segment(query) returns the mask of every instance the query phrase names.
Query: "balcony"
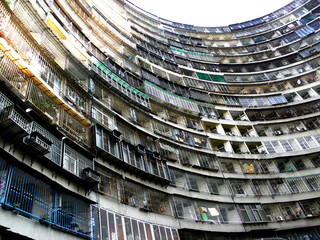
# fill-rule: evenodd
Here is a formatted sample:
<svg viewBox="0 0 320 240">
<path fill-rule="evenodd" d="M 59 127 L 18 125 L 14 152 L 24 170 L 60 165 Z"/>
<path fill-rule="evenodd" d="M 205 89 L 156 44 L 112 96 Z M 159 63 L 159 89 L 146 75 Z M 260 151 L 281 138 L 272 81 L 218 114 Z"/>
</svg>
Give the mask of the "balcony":
<svg viewBox="0 0 320 240">
<path fill-rule="evenodd" d="M 125 81 L 110 71 L 105 65 L 98 61 L 93 64 L 94 63 L 89 63 L 89 67 L 101 78 L 110 86 L 112 86 L 115 90 L 126 98 L 129 98 L 129 101 L 134 101 L 138 103 L 147 109 L 151 109 L 150 108 L 149 96 L 145 94 L 137 89 L 133 87 Z"/>
<path fill-rule="evenodd" d="M 12 60 L 13 56 L 12 55 L 11 59 L 1 51 L 0 50 L 2 57 L 1 55 L 0 64 L 0 73 L 1 79 L 5 81 L 5 84 L 10 87 L 8 88 L 13 88 L 23 96 L 26 96 L 28 83 L 28 79 L 26 77 L 19 68 Z"/>
<path fill-rule="evenodd" d="M 94 143 L 94 147 L 96 151 L 98 156 L 102 157 L 102 159 L 106 160 L 131 172 L 142 178 L 150 180 L 166 185 L 170 182 L 169 177 L 165 175 L 165 171 L 167 174 L 166 164 L 162 165 L 163 160 L 159 159 L 158 154 L 154 154 L 152 151 L 146 150 L 144 146 L 140 145 L 135 146 L 125 140 L 120 140 L 120 132 L 116 130 L 111 132 L 96 124 L 93 128 L 95 138 Z"/>
<path fill-rule="evenodd" d="M 33 83 L 32 83 L 30 87 L 30 91 L 28 96 L 27 101 L 32 107 L 35 111 L 42 115 L 47 121 L 58 126 L 67 134 L 75 140 L 79 142 L 84 145 L 89 145 L 89 129 L 86 124 L 87 120 L 83 121 L 76 116 L 73 115 L 74 112 L 70 110 L 64 108 L 64 105 L 65 104 L 58 104 Z"/>
<path fill-rule="evenodd" d="M 35 224 L 34 220 L 38 220 L 40 224 L 73 234 L 87 238 L 92 238 L 91 229 L 90 206 L 89 202 L 77 199 L 77 198 L 45 181 L 17 167 L 8 166 L 2 159 L 0 165 L 3 175 L 1 179 L 2 182 L 1 195 L 6 197 L 1 199 L 2 208 L 5 210 L 11 211 L 24 217 L 31 220 Z"/>
<path fill-rule="evenodd" d="M 21 26 L 15 18 L 11 18 L 6 27 L 1 33 L 0 49 L 13 61 L 16 66 L 15 68 L 8 66 L 7 70 L 9 69 L 18 73 L 12 76 L 17 77 L 13 80 L 10 80 L 17 90 L 21 91 L 27 87 L 25 87 L 26 81 L 20 72 L 16 72 L 18 67 L 27 77 L 32 77 L 33 82 L 42 92 L 44 94 L 48 96 L 52 102 L 56 103 L 61 108 L 66 111 L 85 126 L 89 126 L 90 124 L 81 114 L 71 107 L 64 101 L 61 98 L 63 97 L 59 91 L 62 79 L 64 79 L 63 75 L 58 69 L 56 65 L 51 63 L 45 55 L 41 52 L 40 48 L 33 38 L 25 34 Z"/>
</svg>

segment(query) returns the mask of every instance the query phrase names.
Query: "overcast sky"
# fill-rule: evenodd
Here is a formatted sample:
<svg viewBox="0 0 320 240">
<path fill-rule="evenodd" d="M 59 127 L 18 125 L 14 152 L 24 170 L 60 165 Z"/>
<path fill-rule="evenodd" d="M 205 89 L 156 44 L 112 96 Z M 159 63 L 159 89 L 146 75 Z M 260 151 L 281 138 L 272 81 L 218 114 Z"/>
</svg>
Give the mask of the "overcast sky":
<svg viewBox="0 0 320 240">
<path fill-rule="evenodd" d="M 199 26 L 209 26 L 213 27 L 222 26 L 226 26 L 230 24 L 242 22 L 266 15 L 284 6 L 293 0 L 129 0 L 137 6 L 158 16 L 172 21 Z"/>
</svg>

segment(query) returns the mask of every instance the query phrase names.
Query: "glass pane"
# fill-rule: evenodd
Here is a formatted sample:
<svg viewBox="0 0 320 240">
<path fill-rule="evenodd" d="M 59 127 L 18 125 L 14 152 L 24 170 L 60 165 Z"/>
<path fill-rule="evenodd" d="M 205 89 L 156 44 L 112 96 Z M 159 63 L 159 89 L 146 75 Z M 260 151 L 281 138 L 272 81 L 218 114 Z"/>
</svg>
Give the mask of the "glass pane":
<svg viewBox="0 0 320 240">
<path fill-rule="evenodd" d="M 152 236 L 151 227 L 150 229 L 150 224 L 145 223 L 146 232 L 147 238 L 147 240 L 153 240 Z"/>
<path fill-rule="evenodd" d="M 154 233 L 155 240 L 156 239 L 158 239 L 156 240 L 161 239 L 160 236 L 159 227 L 155 225 L 153 225 Z"/>
<path fill-rule="evenodd" d="M 99 208 L 95 207 L 93 207 L 94 223 L 94 234 L 95 238 L 93 239 L 97 240 L 100 239 L 100 227 L 101 223 L 100 225 L 99 212 Z"/>
<path fill-rule="evenodd" d="M 118 240 L 124 240 L 124 236 L 122 222 L 122 217 L 120 215 L 116 215 L 116 220 L 117 230 Z"/>
<path fill-rule="evenodd" d="M 171 232 L 169 228 L 166 228 L 167 239 L 170 240 L 172 240 Z"/>
<path fill-rule="evenodd" d="M 165 231 L 164 227 L 160 227 L 160 231 L 162 240 L 167 240 Z"/>
<path fill-rule="evenodd" d="M 109 220 L 109 227 L 110 239 L 112 240 L 116 239 L 116 233 L 114 219 L 114 214 L 109 212 L 108 214 Z"/>
<path fill-rule="evenodd" d="M 139 235 L 137 221 L 136 220 L 132 220 L 132 227 L 133 231 L 134 239 L 139 239 Z"/>
<path fill-rule="evenodd" d="M 125 217 L 124 219 L 125 221 L 125 228 L 126 232 L 127 240 L 133 240 L 133 238 L 134 240 L 131 226 L 131 222 L 129 218 Z"/>
<path fill-rule="evenodd" d="M 108 227 L 107 216 L 107 212 L 105 210 L 101 209 L 101 236 L 103 240 L 107 240 L 108 238 Z"/>
<path fill-rule="evenodd" d="M 139 222 L 140 239 L 142 240 L 146 240 L 144 226 L 143 222 Z"/>
</svg>

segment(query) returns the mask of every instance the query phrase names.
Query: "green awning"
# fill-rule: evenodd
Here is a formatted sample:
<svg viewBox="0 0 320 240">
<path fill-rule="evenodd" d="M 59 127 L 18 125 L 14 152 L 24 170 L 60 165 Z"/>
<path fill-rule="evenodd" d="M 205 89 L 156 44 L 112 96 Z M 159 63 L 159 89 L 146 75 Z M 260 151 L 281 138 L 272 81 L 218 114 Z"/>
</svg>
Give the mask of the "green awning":
<svg viewBox="0 0 320 240">
<path fill-rule="evenodd" d="M 206 80 L 210 81 L 211 79 L 209 75 L 209 74 L 197 72 L 196 73 L 199 79 Z"/>
<path fill-rule="evenodd" d="M 97 61 L 93 64 L 95 65 L 99 68 L 102 64 L 101 62 Z"/>
<path fill-rule="evenodd" d="M 149 97 L 149 96 L 143 93 L 142 97 L 145 99 L 148 99 Z"/>
<path fill-rule="evenodd" d="M 111 74 L 111 78 L 115 81 L 119 83 L 122 79 L 118 77 L 118 76 L 113 73 Z"/>
<path fill-rule="evenodd" d="M 128 83 L 122 80 L 121 81 L 120 83 L 123 87 L 128 88 L 130 85 Z"/>
<path fill-rule="evenodd" d="M 255 43 L 262 41 L 268 40 L 265 38 L 267 37 L 261 36 L 256 36 L 258 37 L 254 37 L 253 39 Z"/>
<path fill-rule="evenodd" d="M 312 14 L 307 15 L 307 16 L 302 18 L 300 21 L 301 23 L 305 24 L 316 18 L 316 15 L 315 15 L 311 13 Z"/>
<path fill-rule="evenodd" d="M 172 47 L 169 47 L 173 50 L 185 53 L 190 53 L 199 55 L 208 56 L 212 56 L 210 57 L 214 56 L 212 54 L 208 54 L 204 53 L 196 52 L 185 50 L 178 48 L 170 46 Z"/>
<path fill-rule="evenodd" d="M 224 76 L 220 75 L 215 75 L 211 74 L 210 76 L 212 80 L 212 81 L 221 82 L 226 82 L 226 79 L 225 81 Z"/>
<path fill-rule="evenodd" d="M 131 86 L 130 88 L 131 92 L 137 95 L 139 91 L 133 87 Z"/>
</svg>

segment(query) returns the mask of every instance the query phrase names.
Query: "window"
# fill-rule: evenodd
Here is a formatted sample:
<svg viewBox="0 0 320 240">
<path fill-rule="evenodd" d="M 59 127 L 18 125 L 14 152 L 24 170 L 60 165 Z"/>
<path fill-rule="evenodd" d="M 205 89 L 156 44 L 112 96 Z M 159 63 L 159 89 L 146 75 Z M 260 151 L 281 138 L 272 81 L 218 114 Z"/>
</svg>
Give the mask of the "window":
<svg viewBox="0 0 320 240">
<path fill-rule="evenodd" d="M 303 137 L 302 137 L 303 138 L 298 138 L 297 140 L 300 145 L 302 149 L 307 149 L 311 147 L 309 145 Z"/>
<path fill-rule="evenodd" d="M 135 162 L 135 157 L 134 150 L 132 146 L 124 142 L 122 142 L 123 161 L 130 164 L 134 166 L 136 165 Z"/>
<path fill-rule="evenodd" d="M 275 180 L 269 180 L 269 182 L 270 186 L 269 186 L 271 194 L 273 194 L 277 195 L 281 194 L 279 188 L 280 186 L 278 185 L 283 183 L 282 182 L 280 179 L 279 181 Z"/>
<path fill-rule="evenodd" d="M 315 190 L 313 191 L 319 190 L 319 187 L 320 189 L 317 179 L 318 181 L 318 177 L 316 176 L 309 176 L 311 177 L 306 177 L 305 180 L 305 182 L 310 190 Z"/>
<path fill-rule="evenodd" d="M 173 170 L 175 169 L 170 168 L 170 176 L 171 180 L 170 185 L 172 186 L 184 188 L 186 184 L 186 179 L 185 174 L 178 170 Z"/>
<path fill-rule="evenodd" d="M 289 142 L 286 140 L 281 140 L 280 142 L 286 153 L 287 152 L 293 151 L 293 149 Z"/>
<path fill-rule="evenodd" d="M 199 192 L 199 186 L 198 188 L 197 178 L 195 176 L 189 175 L 188 176 L 187 182 L 188 186 L 188 187 L 190 191 L 194 191 Z"/>
<path fill-rule="evenodd" d="M 113 136 L 110 132 L 102 128 L 103 127 L 96 126 L 96 146 L 113 155 L 118 158 L 120 158 L 119 141 L 119 139 L 118 138 Z"/>
<path fill-rule="evenodd" d="M 209 157 L 210 156 L 200 156 L 198 157 L 199 165 L 202 167 L 209 169 L 216 169 L 219 167 L 215 166 L 214 162 L 214 159 Z"/>
<path fill-rule="evenodd" d="M 272 141 L 271 143 L 276 152 L 279 153 L 283 152 L 283 150 L 281 146 L 278 141 Z"/>
<path fill-rule="evenodd" d="M 167 159 L 170 160 L 174 161 L 178 160 L 179 153 L 179 149 L 178 151 L 177 147 L 171 147 L 170 145 L 163 143 L 160 142 L 159 144 L 160 146 L 160 152 L 162 157 Z"/>
<path fill-rule="evenodd" d="M 69 171 L 78 176 L 80 176 L 82 175 L 82 171 L 83 169 L 88 167 L 92 169 L 93 165 L 93 164 L 92 160 L 89 159 L 79 153 L 67 145 L 65 145 L 64 159 L 63 162 L 63 168 Z"/>
<path fill-rule="evenodd" d="M 300 191 L 297 185 L 297 181 L 299 180 L 293 179 L 291 180 L 287 180 L 288 185 L 291 192 L 292 193 L 300 193 Z"/>
<path fill-rule="evenodd" d="M 93 118 L 111 130 L 113 130 L 115 127 L 114 120 L 113 122 L 113 117 L 109 115 L 101 110 L 97 108 L 94 108 L 93 111 Z"/>
<path fill-rule="evenodd" d="M 240 212 L 242 216 L 244 222 L 262 222 L 267 221 L 267 218 L 265 213 L 261 205 L 257 204 L 250 204 L 248 205 L 242 204 L 239 205 Z"/>
<path fill-rule="evenodd" d="M 192 203 L 188 200 L 176 198 L 174 198 L 174 203 L 176 212 L 176 216 L 179 218 L 190 219 L 196 219 L 196 216 L 194 207 Z"/>
<path fill-rule="evenodd" d="M 210 194 L 218 195 L 222 194 L 226 195 L 230 195 L 230 193 L 226 183 L 224 179 L 216 178 L 208 178 L 207 183 L 207 184 Z"/>
<path fill-rule="evenodd" d="M 272 96 L 268 97 L 268 99 L 272 105 L 281 104 L 287 103 L 287 99 L 283 96 L 281 95 L 277 95 L 279 96 Z"/>
<path fill-rule="evenodd" d="M 265 148 L 269 154 L 271 154 L 276 153 L 276 152 L 271 143 L 272 142 L 263 142 L 263 144 L 265 147 Z"/>
<path fill-rule="evenodd" d="M 68 86 L 66 86 L 66 97 L 67 101 L 69 101 L 73 104 L 74 104 L 79 107 L 82 111 L 85 111 L 86 109 L 86 100 L 75 91 L 75 90 Z"/>
<path fill-rule="evenodd" d="M 252 180 L 252 182 L 251 187 L 253 192 L 255 196 L 262 196 L 262 191 L 261 191 L 262 189 L 261 188 L 262 182 L 258 180 Z"/>
</svg>

